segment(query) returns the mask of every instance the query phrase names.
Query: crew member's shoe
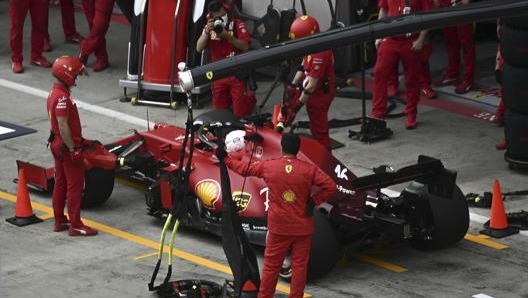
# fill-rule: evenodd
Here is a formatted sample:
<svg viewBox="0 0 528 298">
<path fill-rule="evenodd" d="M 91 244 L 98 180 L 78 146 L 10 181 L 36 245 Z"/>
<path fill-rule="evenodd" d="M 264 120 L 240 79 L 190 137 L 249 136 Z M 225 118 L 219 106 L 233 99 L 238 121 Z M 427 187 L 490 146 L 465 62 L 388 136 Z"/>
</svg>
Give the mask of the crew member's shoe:
<svg viewBox="0 0 528 298">
<path fill-rule="evenodd" d="M 61 232 L 69 229 L 70 227 L 70 223 L 66 218 L 66 221 L 61 221 L 57 222 L 57 220 L 54 224 L 54 232 Z"/>
<path fill-rule="evenodd" d="M 34 65 L 42 67 L 48 68 L 52 66 L 52 63 L 47 60 L 47 59 L 42 56 L 38 57 L 31 60 L 31 64 Z"/>
<path fill-rule="evenodd" d="M 79 53 L 78 58 L 83 65 L 86 65 L 87 61 L 88 61 L 89 55 L 83 54 L 82 50 L 83 46 L 83 41 L 80 42 L 80 47 L 81 49 Z"/>
<path fill-rule="evenodd" d="M 457 80 L 457 78 L 456 77 L 452 77 L 445 75 L 438 79 L 433 81 L 433 84 L 437 86 L 444 86 L 452 84 L 456 82 Z"/>
<path fill-rule="evenodd" d="M 372 118 L 378 120 L 384 120 L 384 115 L 372 114 L 368 115 L 369 118 Z"/>
<path fill-rule="evenodd" d="M 71 35 L 65 36 L 65 43 L 78 44 L 80 44 L 84 39 L 84 37 L 77 32 L 75 32 L 75 33 Z"/>
<path fill-rule="evenodd" d="M 464 94 L 470 91 L 472 86 L 472 83 L 470 82 L 463 81 L 455 87 L 455 92 L 459 94 Z"/>
<path fill-rule="evenodd" d="M 411 130 L 415 129 L 417 127 L 416 116 L 417 115 L 407 115 L 405 119 L 405 127 L 406 129 Z"/>
<path fill-rule="evenodd" d="M 44 39 L 43 46 L 43 50 L 44 52 L 48 52 L 52 51 L 52 47 L 49 39 Z"/>
<path fill-rule="evenodd" d="M 494 122 L 497 126 L 501 127 L 504 126 L 504 116 L 500 114 L 495 114 L 493 119 L 492 122 Z"/>
<path fill-rule="evenodd" d="M 497 143 L 495 147 L 496 147 L 497 150 L 505 150 L 507 147 L 506 141 L 504 140 L 500 141 L 502 142 Z"/>
<path fill-rule="evenodd" d="M 108 59 L 99 59 L 99 57 L 96 61 L 95 65 L 93 67 L 93 71 L 95 72 L 99 72 L 105 69 L 109 66 Z"/>
<path fill-rule="evenodd" d="M 429 87 L 425 87 L 421 89 L 421 95 L 426 98 L 429 99 L 433 99 L 437 97 L 437 93 L 431 88 Z"/>
<path fill-rule="evenodd" d="M 23 73 L 24 71 L 24 69 L 22 65 L 22 62 L 14 62 L 13 60 L 12 65 L 12 69 L 13 73 Z"/>
<path fill-rule="evenodd" d="M 82 225 L 78 227 L 70 227 L 69 230 L 69 235 L 72 236 L 93 236 L 98 234 L 98 231 L 83 224 L 84 225 Z"/>
</svg>

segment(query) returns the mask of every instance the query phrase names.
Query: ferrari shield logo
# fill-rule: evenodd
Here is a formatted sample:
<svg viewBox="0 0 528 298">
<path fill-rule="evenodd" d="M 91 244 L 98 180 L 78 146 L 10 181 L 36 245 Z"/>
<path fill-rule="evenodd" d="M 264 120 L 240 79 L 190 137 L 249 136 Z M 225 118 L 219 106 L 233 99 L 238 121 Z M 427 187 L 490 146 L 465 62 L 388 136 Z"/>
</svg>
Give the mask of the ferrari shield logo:
<svg viewBox="0 0 528 298">
<path fill-rule="evenodd" d="M 213 73 L 212 71 L 208 71 L 206 74 L 206 78 L 209 80 L 212 80 L 213 78 Z"/>
<path fill-rule="evenodd" d="M 292 172 L 293 168 L 293 166 L 288 164 L 288 165 L 285 166 L 285 171 L 288 175 L 289 174 Z"/>
</svg>

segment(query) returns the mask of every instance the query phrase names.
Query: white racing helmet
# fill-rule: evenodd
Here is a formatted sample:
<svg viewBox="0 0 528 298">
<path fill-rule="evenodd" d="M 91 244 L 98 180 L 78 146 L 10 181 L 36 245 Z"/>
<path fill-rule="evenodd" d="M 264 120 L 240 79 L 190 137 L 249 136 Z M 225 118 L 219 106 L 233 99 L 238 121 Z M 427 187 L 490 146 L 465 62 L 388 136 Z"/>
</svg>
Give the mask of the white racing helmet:
<svg viewBox="0 0 528 298">
<path fill-rule="evenodd" d="M 240 151 L 243 151 L 245 148 L 245 137 L 244 139 L 246 132 L 243 130 L 233 130 L 226 135 L 225 140 L 226 152 L 228 153 L 232 153 Z"/>
</svg>

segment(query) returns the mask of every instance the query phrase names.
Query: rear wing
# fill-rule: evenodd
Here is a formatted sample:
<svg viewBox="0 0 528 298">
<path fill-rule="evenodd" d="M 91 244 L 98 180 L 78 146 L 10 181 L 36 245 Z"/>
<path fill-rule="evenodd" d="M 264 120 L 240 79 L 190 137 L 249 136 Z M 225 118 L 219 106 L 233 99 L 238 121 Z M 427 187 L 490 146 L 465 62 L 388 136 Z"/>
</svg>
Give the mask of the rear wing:
<svg viewBox="0 0 528 298">
<path fill-rule="evenodd" d="M 456 180 L 457 173 L 444 168 L 441 160 L 423 155 L 419 155 L 417 164 L 412 165 L 405 167 L 393 172 L 386 172 L 374 174 L 356 178 L 351 183 L 356 191 L 361 190 L 363 191 L 375 189 L 380 189 L 388 186 L 416 180 L 418 182 L 427 185 L 430 193 L 445 197 L 450 197 L 454 189 Z"/>
</svg>

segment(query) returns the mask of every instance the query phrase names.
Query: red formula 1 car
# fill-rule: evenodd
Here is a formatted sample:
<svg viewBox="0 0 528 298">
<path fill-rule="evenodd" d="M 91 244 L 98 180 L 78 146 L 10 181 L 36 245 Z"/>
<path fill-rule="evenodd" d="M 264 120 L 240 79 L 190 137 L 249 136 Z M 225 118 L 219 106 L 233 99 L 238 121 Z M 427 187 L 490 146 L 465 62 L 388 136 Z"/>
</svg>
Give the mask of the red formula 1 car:
<svg viewBox="0 0 528 298">
<path fill-rule="evenodd" d="M 379 167 L 374 174 L 358 178 L 347 166 L 327 151 L 317 141 L 303 136 L 299 157 L 316 165 L 333 178 L 337 185 L 337 191 L 328 202 L 316 207 L 315 217 L 316 229 L 313 239 L 309 268 L 310 277 L 322 276 L 331 270 L 341 255 L 343 248 L 351 244 L 356 246 L 380 240 L 407 240 L 420 248 L 438 248 L 456 243 L 464 237 L 469 225 L 469 213 L 465 197 L 455 182 L 457 173 L 445 169 L 439 160 L 420 155 L 417 163 L 394 171 L 388 167 Z M 85 162 L 87 169 L 83 207 L 102 205 L 111 195 L 114 183 L 114 175 L 124 175 L 138 180 L 147 185 L 146 200 L 150 215 L 162 217 L 170 211 L 174 204 L 185 202 L 187 211 L 180 222 L 185 226 L 220 235 L 222 200 L 219 163 L 213 152 L 210 141 L 214 140 L 217 128 L 243 129 L 249 125 L 254 125 L 255 129 L 252 136 L 246 141 L 246 151 L 241 159 L 249 162 L 281 156 L 280 136 L 271 124 L 269 115 L 259 116 L 245 122 L 236 119 L 228 111 L 211 111 L 194 118 L 194 125 L 198 133 L 194 140 L 193 156 L 188 179 L 188 196 L 186 200 L 172 197 L 162 190 L 161 181 L 175 182 L 180 157 L 189 158 L 190 141 L 185 149 L 185 154 L 180 155 L 186 129 L 158 122 L 153 129 L 141 132 L 135 131 L 132 135 L 104 146 L 96 142 L 87 142 L 85 149 Z M 259 245 L 265 245 L 267 201 L 268 190 L 263 180 L 253 177 L 242 177 L 230 171 L 232 197 L 237 207 L 243 228 L 250 242 Z M 28 184 L 49 191 L 52 184 L 50 174 L 52 170 L 43 169 L 31 164 L 19 162 L 19 167 L 25 167 Z M 383 194 L 382 188 L 401 183 L 410 183 L 398 196 L 392 197 Z"/>
</svg>

